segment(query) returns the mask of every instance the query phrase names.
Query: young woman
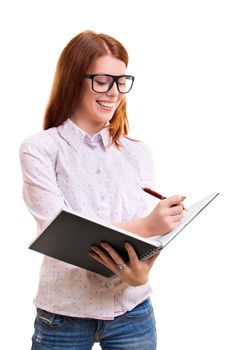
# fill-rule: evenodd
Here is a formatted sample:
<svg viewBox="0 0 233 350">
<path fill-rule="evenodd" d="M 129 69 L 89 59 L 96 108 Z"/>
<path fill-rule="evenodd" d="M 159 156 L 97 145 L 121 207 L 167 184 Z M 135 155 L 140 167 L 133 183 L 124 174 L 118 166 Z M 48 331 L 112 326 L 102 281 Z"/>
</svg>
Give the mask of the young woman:
<svg viewBox="0 0 233 350">
<path fill-rule="evenodd" d="M 168 232 L 179 223 L 183 215 L 182 196 L 177 195 L 163 200 L 154 208 L 153 198 L 141 190 L 143 186 L 154 187 L 154 172 L 152 159 L 149 149 L 143 142 L 134 140 L 128 137 L 128 122 L 126 112 L 126 94 L 132 89 L 134 77 L 125 73 L 128 63 L 127 52 L 121 43 L 108 35 L 85 31 L 73 38 L 63 50 L 58 62 L 53 85 L 44 120 L 44 130 L 26 139 L 21 146 L 20 155 L 24 181 L 24 197 L 27 207 L 37 222 L 39 231 L 43 229 L 60 208 L 66 206 L 93 219 L 101 220 L 145 237 Z M 133 247 L 127 243 L 125 247 L 131 260 L 127 265 L 111 246 L 104 244 L 101 249 L 92 246 L 91 256 L 114 272 L 115 276 L 109 279 L 94 273 L 45 256 L 41 268 L 38 291 L 34 302 L 37 309 L 35 324 L 35 332 L 32 339 L 32 350 L 53 350 L 90 350 L 95 342 L 99 342 L 102 349 L 149 350 L 156 349 L 156 329 L 152 305 L 149 297 L 152 291 L 148 281 L 149 272 L 156 259 L 156 256 L 146 261 L 139 261 Z"/>
</svg>

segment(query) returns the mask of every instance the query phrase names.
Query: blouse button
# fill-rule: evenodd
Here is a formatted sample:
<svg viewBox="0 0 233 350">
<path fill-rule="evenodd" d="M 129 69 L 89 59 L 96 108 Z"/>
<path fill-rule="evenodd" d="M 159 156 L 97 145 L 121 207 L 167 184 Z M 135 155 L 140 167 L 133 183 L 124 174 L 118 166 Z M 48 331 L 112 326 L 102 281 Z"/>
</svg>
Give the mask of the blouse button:
<svg viewBox="0 0 233 350">
<path fill-rule="evenodd" d="M 105 287 L 108 288 L 111 286 L 111 282 L 107 281 L 106 283 L 105 281 Z"/>
</svg>

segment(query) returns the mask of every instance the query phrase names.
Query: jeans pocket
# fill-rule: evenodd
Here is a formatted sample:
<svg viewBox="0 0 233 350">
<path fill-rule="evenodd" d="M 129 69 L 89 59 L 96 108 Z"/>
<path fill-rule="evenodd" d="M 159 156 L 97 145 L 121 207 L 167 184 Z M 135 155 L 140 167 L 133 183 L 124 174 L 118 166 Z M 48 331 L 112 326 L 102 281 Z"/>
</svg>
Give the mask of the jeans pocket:
<svg viewBox="0 0 233 350">
<path fill-rule="evenodd" d="M 128 318 L 135 318 L 142 317 L 146 317 L 150 315 L 153 313 L 153 309 L 152 304 L 150 298 L 147 299 L 138 305 L 133 309 L 132 310 L 127 312 L 126 314 Z"/>
<path fill-rule="evenodd" d="M 36 321 L 40 324 L 55 328 L 55 327 L 59 327 L 64 324 L 65 318 L 65 316 L 52 313 L 41 309 L 37 308 L 37 312 Z"/>
</svg>

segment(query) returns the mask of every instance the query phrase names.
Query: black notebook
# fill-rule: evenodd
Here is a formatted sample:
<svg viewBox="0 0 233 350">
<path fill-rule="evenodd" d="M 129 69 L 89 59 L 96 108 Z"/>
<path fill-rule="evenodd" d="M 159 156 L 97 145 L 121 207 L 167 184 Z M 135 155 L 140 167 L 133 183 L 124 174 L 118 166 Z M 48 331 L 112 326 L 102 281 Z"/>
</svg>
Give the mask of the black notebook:
<svg viewBox="0 0 233 350">
<path fill-rule="evenodd" d="M 145 238 L 121 229 L 112 225 L 108 225 L 94 221 L 75 212 L 62 208 L 48 225 L 30 245 L 29 248 L 43 254 L 70 264 L 89 270 L 107 277 L 111 277 L 114 273 L 108 269 L 90 256 L 89 257 L 90 246 L 95 245 L 100 246 L 100 242 L 108 242 L 122 257 L 125 262 L 129 261 L 127 252 L 124 247 L 125 242 L 131 243 L 138 254 L 139 259 L 147 259 L 162 249 L 196 217 L 219 193 L 214 193 L 189 207 L 188 207 L 180 224 L 172 231 L 164 235 Z"/>
</svg>

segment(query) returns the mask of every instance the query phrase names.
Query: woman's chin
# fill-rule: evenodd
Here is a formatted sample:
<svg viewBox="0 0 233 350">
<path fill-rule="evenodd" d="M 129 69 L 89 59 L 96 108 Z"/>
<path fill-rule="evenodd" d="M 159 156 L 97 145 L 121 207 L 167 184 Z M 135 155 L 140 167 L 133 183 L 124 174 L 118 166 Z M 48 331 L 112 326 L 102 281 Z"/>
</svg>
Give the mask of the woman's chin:
<svg viewBox="0 0 233 350">
<path fill-rule="evenodd" d="M 99 113 L 99 112 L 95 114 L 96 116 L 95 120 L 99 122 L 106 122 L 111 120 L 113 116 L 114 113 L 113 112 L 103 113 Z"/>
</svg>

